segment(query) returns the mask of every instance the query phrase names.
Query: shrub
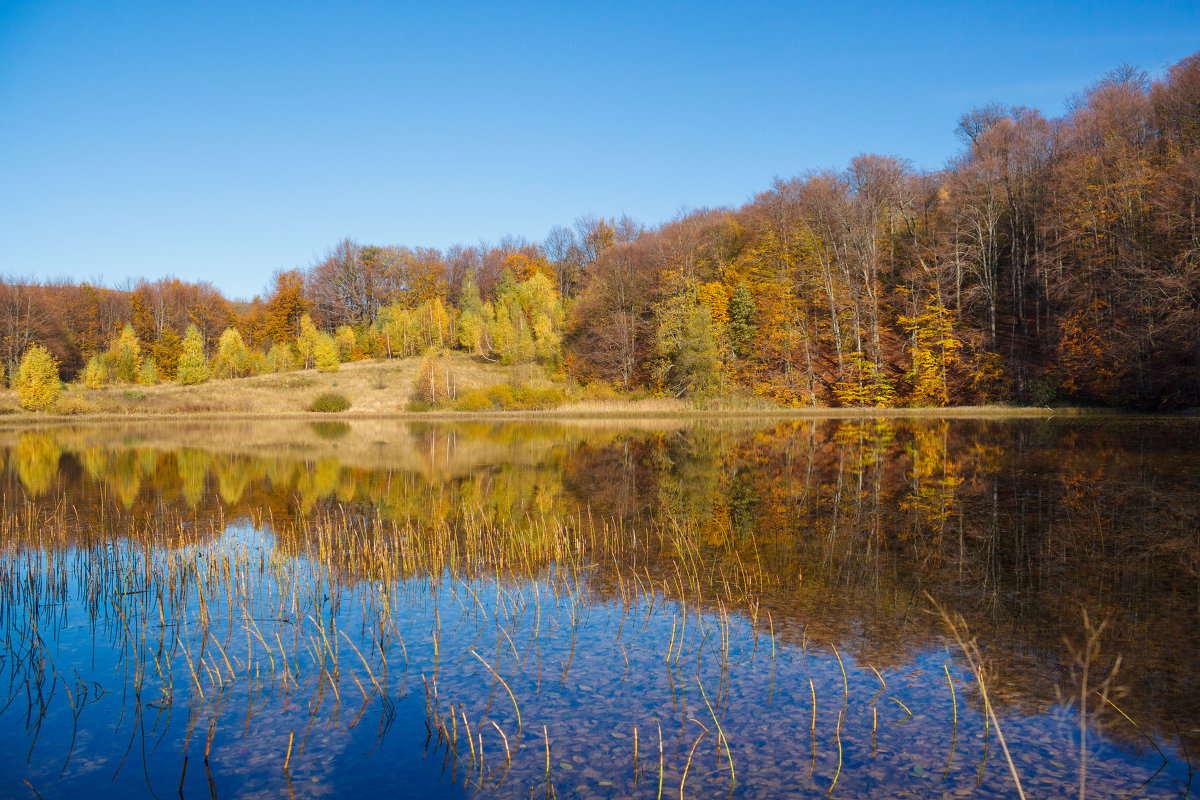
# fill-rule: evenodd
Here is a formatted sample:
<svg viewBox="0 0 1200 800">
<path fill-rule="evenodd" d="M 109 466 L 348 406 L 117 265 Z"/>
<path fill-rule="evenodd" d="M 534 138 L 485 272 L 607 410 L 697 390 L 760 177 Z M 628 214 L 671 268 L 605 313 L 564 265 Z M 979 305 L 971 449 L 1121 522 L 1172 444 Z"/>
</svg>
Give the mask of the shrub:
<svg viewBox="0 0 1200 800">
<path fill-rule="evenodd" d="M 528 409 L 550 409 L 557 408 L 565 403 L 567 398 L 564 392 L 559 387 L 548 387 L 527 390 L 523 403 L 524 407 Z"/>
<path fill-rule="evenodd" d="M 317 396 L 310 405 L 310 410 L 314 412 L 327 413 L 335 413 L 345 411 L 351 406 L 350 400 L 343 394 L 336 392 L 326 392 Z"/>
<path fill-rule="evenodd" d="M 467 412 L 476 412 L 493 411 L 496 407 L 492 400 L 483 392 L 478 390 L 471 390 L 459 396 L 453 407 L 458 411 Z"/>
<path fill-rule="evenodd" d="M 139 401 L 146 398 L 146 394 L 140 391 L 127 389 L 122 392 L 123 397 L 128 400 Z"/>
<path fill-rule="evenodd" d="M 61 415 L 79 415 L 96 413 L 100 410 L 99 407 L 79 394 L 74 394 L 60 397 L 55 403 L 52 408 L 53 413 Z"/>
<path fill-rule="evenodd" d="M 607 402 L 619 399 L 619 394 L 615 388 L 606 382 L 597 380 L 590 383 L 583 388 L 582 399 L 586 401 Z"/>
<path fill-rule="evenodd" d="M 320 438 L 328 440 L 334 440 L 342 438 L 349 434 L 350 428 L 347 423 L 338 421 L 322 421 L 310 423 L 312 429 Z"/>
<path fill-rule="evenodd" d="M 26 350 L 18 369 L 15 384 L 20 404 L 26 409 L 36 411 L 50 409 L 58 399 L 62 392 L 62 386 L 59 375 L 57 359 L 42 345 L 34 345 Z"/>
<path fill-rule="evenodd" d="M 487 397 L 498 407 L 505 410 L 514 410 L 517 406 L 517 402 L 514 389 L 510 386 L 506 384 L 498 384 L 488 387 L 484 390 Z"/>
</svg>

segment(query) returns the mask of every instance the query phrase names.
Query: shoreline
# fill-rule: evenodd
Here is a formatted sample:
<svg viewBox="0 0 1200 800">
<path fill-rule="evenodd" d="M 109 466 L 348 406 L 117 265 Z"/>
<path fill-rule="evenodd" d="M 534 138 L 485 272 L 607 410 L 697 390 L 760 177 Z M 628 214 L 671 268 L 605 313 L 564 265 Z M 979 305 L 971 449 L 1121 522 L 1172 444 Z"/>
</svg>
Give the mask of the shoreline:
<svg viewBox="0 0 1200 800">
<path fill-rule="evenodd" d="M 596 420 L 600 419 L 725 420 L 882 419 L 954 419 L 1149 418 L 1182 419 L 1197 418 L 1194 412 L 1139 411 L 1120 409 L 1069 407 L 1062 408 L 973 406 L 894 408 L 664 409 L 633 404 L 615 404 L 610 408 L 523 410 L 477 412 L 441 411 L 413 411 L 275 412 L 257 411 L 104 413 L 68 415 L 41 413 L 16 413 L 0 416 L 0 428 L 124 422 L 229 422 L 263 420 L 297 422 L 357 421 L 462 422 L 488 421 L 497 422 Z"/>
</svg>

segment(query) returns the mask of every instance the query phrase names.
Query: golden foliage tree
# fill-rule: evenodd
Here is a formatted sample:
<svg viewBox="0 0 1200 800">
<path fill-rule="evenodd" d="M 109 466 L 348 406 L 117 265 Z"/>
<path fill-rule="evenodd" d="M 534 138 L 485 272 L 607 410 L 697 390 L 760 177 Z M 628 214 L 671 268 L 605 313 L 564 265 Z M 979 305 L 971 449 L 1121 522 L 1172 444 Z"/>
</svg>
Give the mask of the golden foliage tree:
<svg viewBox="0 0 1200 800">
<path fill-rule="evenodd" d="M 340 361 L 338 355 L 338 349 L 336 341 L 332 335 L 323 332 L 317 335 L 313 350 L 313 361 L 317 370 L 324 373 L 335 372 L 340 369 Z"/>
<path fill-rule="evenodd" d="M 950 401 L 948 389 L 948 373 L 960 363 L 961 342 L 954 335 L 954 313 L 935 301 L 929 301 L 922 312 L 912 316 L 900 316 L 898 320 L 911 337 L 911 366 L 905 376 L 912 387 L 911 404 L 917 406 L 946 406 Z"/>
<path fill-rule="evenodd" d="M 17 374 L 15 384 L 20 404 L 26 409 L 34 411 L 42 411 L 50 409 L 61 395 L 62 389 L 57 360 L 45 347 L 35 344 L 28 348 L 22 358 Z"/>
<path fill-rule="evenodd" d="M 210 375 L 209 366 L 205 356 L 203 339 L 196 325 L 189 325 L 185 334 L 182 344 L 182 353 L 179 359 L 177 373 L 177 382 L 182 385 L 195 385 L 207 381 Z"/>
<path fill-rule="evenodd" d="M 136 382 L 141 364 L 141 344 L 132 325 L 126 324 L 111 345 L 108 354 L 108 361 L 112 368 L 117 381 L 125 383 Z"/>
</svg>

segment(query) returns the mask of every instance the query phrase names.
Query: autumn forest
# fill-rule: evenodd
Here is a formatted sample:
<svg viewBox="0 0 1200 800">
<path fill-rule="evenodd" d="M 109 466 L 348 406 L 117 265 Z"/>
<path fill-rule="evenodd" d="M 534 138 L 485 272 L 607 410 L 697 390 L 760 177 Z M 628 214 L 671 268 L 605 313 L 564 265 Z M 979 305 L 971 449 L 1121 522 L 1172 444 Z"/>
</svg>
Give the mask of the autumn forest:
<svg viewBox="0 0 1200 800">
<path fill-rule="evenodd" d="M 448 347 L 507 364 L 541 364 L 555 379 L 684 397 L 753 396 L 795 406 L 939 406 L 1005 402 L 1173 409 L 1200 405 L 1200 60 L 1198 53 L 1171 67 L 1158 81 L 1136 68 L 1121 67 L 1074 96 L 1060 119 L 1030 108 L 980 105 L 952 121 L 962 148 L 940 171 L 921 171 L 899 155 L 862 154 L 845 166 L 778 180 L 740 208 L 692 210 L 654 228 L 625 217 L 585 217 L 552 229 L 541 244 L 513 236 L 492 244 L 432 249 L 341 241 L 319 263 L 275 273 L 264 295 L 249 302 L 229 300 L 214 285 L 167 278 L 114 287 L 10 275 L 0 287 L 0 356 L 10 377 L 32 345 L 44 346 L 58 361 L 62 378 L 90 383 L 180 380 L 183 361 L 199 358 L 204 376 L 228 377 L 311 366 L 319 359 L 402 358 Z"/>
</svg>

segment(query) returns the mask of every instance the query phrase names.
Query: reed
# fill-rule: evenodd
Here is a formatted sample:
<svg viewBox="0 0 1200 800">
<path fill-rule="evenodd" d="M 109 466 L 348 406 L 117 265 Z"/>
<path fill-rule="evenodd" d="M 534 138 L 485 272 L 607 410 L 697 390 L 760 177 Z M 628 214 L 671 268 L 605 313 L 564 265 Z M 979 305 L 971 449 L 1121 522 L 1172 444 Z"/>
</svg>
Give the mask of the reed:
<svg viewBox="0 0 1200 800">
<path fill-rule="evenodd" d="M 843 691 L 843 706 L 828 708 L 837 763 L 827 795 L 854 773 L 855 734 L 866 736 L 849 711 L 871 709 L 871 757 L 884 752 L 897 735 L 880 729 L 878 704 L 889 683 L 873 665 L 784 622 L 763 606 L 761 576 L 750 563 L 711 564 L 695 530 L 677 521 L 634 531 L 581 517 L 570 522 L 531 518 L 518 527 L 501 524 L 469 506 L 451 520 L 418 526 L 345 506 L 273 529 L 268 547 L 251 523 L 162 517 L 142 522 L 132 533 L 83 546 L 66 535 L 72 511 L 0 507 L 0 624 L 4 653 L 0 674 L 12 686 L 0 706 L 19 705 L 36 746 L 39 727 L 58 707 L 75 727 L 85 725 L 99 688 L 57 662 L 56 641 L 68 612 L 79 613 L 114 651 L 116 692 L 127 696 L 118 725 L 136 756 L 136 736 L 175 710 L 184 733 L 180 787 L 187 790 L 187 759 L 202 734 L 206 777 L 218 776 L 232 738 L 252 739 L 274 703 L 288 709 L 284 780 L 307 770 L 325 731 L 366 728 L 378 750 L 404 701 L 409 671 L 424 687 L 427 753 L 441 756 L 443 772 L 470 790 L 517 794 L 543 783 L 546 797 L 556 796 L 547 721 L 571 706 L 574 692 L 620 692 L 643 683 L 660 694 L 662 706 L 614 707 L 612 735 L 622 740 L 632 727 L 633 786 L 651 794 L 654 776 L 646 783 L 643 729 L 658 729 L 658 797 L 679 776 L 678 793 L 710 794 L 754 784 L 753 748 L 740 749 L 736 766 L 729 737 L 738 739 L 748 696 L 771 704 L 771 714 L 798 727 L 810 722 L 810 782 L 817 757 L 818 692 Z M 979 687 L 987 738 L 994 729 L 1022 798 L 1019 779 L 987 690 L 978 650 L 959 621 L 949 620 Z M 1091 679 L 1079 702 L 1084 730 L 1102 707 L 1111 707 L 1140 729 Z M 946 779 L 956 756 L 960 710 L 952 672 L 943 665 L 952 700 Z M 623 743 L 594 765 L 628 775 L 628 751 Z M 716 740 L 716 769 L 692 768 L 703 741 L 711 732 Z M 580 756 L 579 741 L 556 733 L 555 751 L 564 759 Z M 879 691 L 869 700 L 849 692 L 850 673 L 859 686 L 875 677 Z M 916 732 L 932 715 L 915 716 L 902 699 L 889 695 Z M 767 677 L 765 633 L 770 639 L 769 685 L 748 687 L 744 676 Z M 543 742 L 523 741 L 524 719 L 543 728 Z M 79 760 L 71 732 L 59 773 Z M 804 661 L 819 658 L 837 672 L 805 673 Z M 566 682 L 592 683 L 598 674 L 610 681 L 604 689 L 573 689 Z M 515 717 L 495 713 L 500 688 L 509 698 Z M 551 678 L 563 658 L 560 680 L 543 682 L 543 648 Z M 811 709 L 794 699 L 808 680 Z M 674 725 L 670 751 L 663 737 L 663 718 Z M 472 658 L 492 676 L 482 688 Z M 708 715 L 696 714 L 693 681 Z M 1094 649 L 1080 651 L 1083 664 L 1096 664 Z M 693 738 L 686 730 L 690 720 L 704 729 Z"/>
</svg>

